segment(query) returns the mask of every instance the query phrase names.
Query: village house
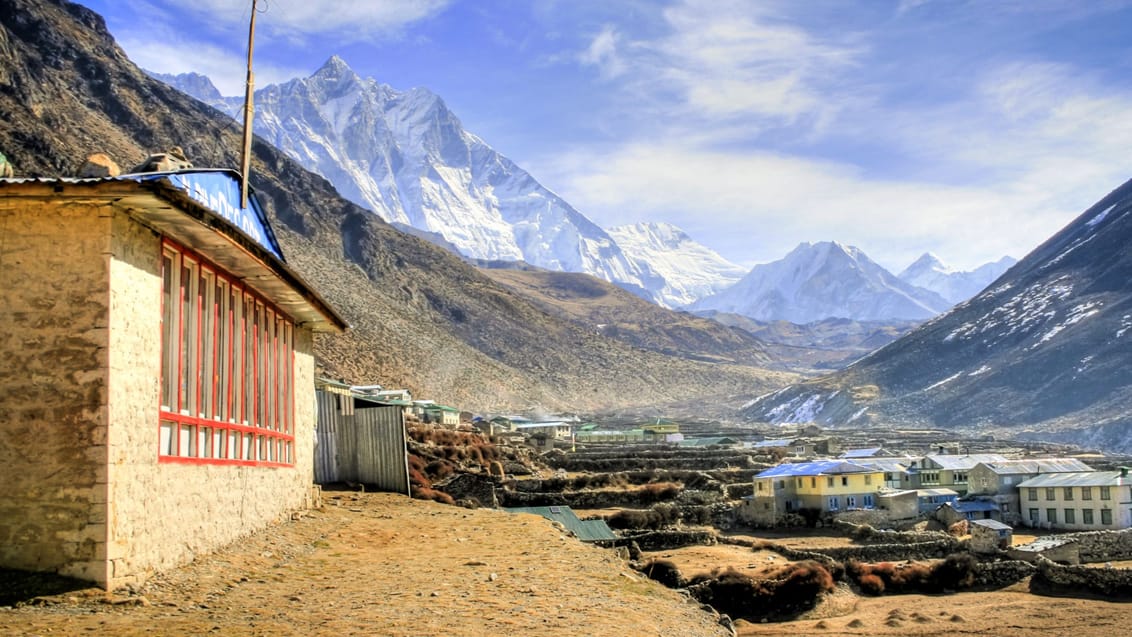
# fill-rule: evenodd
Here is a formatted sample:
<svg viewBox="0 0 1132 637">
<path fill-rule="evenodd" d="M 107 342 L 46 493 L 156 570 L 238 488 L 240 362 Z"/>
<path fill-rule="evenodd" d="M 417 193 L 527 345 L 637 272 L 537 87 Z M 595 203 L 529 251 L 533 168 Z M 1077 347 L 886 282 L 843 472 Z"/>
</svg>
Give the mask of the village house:
<svg viewBox="0 0 1132 637">
<path fill-rule="evenodd" d="M 910 457 L 863 457 L 855 458 L 850 461 L 865 467 L 878 469 L 884 472 L 884 483 L 886 487 L 896 490 L 908 490 L 912 482 L 908 467 L 914 459 Z"/>
<path fill-rule="evenodd" d="M 930 454 L 913 461 L 909 466 L 910 488 L 941 488 L 954 489 L 960 496 L 968 491 L 969 474 L 974 467 L 982 462 L 997 462 L 1007 460 L 1004 456 L 997 454 Z"/>
<path fill-rule="evenodd" d="M 972 552 L 988 554 L 1007 549 L 1011 547 L 1013 530 L 1010 526 L 999 521 L 987 519 L 978 519 L 971 522 L 969 526 L 970 540 L 969 545 Z"/>
<path fill-rule="evenodd" d="M 1023 518 L 1017 486 L 1024 481 L 1041 474 L 1093 471 L 1085 463 L 1073 458 L 1036 458 L 1032 459 L 1019 459 L 980 463 L 970 470 L 968 481 L 968 494 L 983 496 L 997 504 L 1002 521 L 1009 524 L 1020 524 Z"/>
<path fill-rule="evenodd" d="M 573 427 L 571 423 L 559 421 L 551 422 L 532 422 L 516 425 L 515 430 L 528 436 L 548 439 L 551 440 L 569 440 L 571 436 Z"/>
<path fill-rule="evenodd" d="M 313 332 L 342 332 L 346 322 L 288 266 L 254 195 L 243 206 L 237 173 L 220 170 L 185 170 L 89 179 L 0 179 L 0 309 L 5 315 L 0 351 L 5 373 L 0 378 L 0 474 L 5 485 L 0 500 L 0 567 L 58 572 L 110 588 L 144 579 L 152 572 L 178 565 L 308 505 L 313 495 L 314 385 Z"/>
<path fill-rule="evenodd" d="M 1092 530 L 1132 528 L 1132 482 L 1129 478 L 1127 467 L 1116 471 L 1100 471 L 1042 474 L 1024 481 L 1018 485 L 1020 504 L 1026 512 L 1022 524 L 1033 527 L 1079 531 Z"/>
<path fill-rule="evenodd" d="M 750 522 L 765 525 L 774 524 L 784 515 L 807 509 L 818 511 L 822 514 L 833 514 L 847 510 L 875 508 L 877 494 L 883 487 L 883 471 L 840 460 L 826 460 L 780 464 L 755 475 L 753 497 L 740 508 L 740 516 Z"/>
</svg>

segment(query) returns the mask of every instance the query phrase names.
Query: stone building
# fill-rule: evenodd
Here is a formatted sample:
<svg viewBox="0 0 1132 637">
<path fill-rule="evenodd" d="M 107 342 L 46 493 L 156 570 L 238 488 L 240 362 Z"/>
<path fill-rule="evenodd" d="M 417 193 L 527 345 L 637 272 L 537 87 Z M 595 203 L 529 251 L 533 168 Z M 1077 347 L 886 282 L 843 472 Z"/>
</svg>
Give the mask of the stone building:
<svg viewBox="0 0 1132 637">
<path fill-rule="evenodd" d="M 6 487 L 0 494 L 0 567 L 56 572 L 95 582 L 107 588 L 138 581 L 248 533 L 305 506 L 312 494 L 314 403 L 313 331 L 343 331 L 345 323 L 285 262 L 266 218 L 253 198 L 242 207 L 237 174 L 228 171 L 192 170 L 90 179 L 0 179 L 0 360 L 0 475 Z"/>
</svg>

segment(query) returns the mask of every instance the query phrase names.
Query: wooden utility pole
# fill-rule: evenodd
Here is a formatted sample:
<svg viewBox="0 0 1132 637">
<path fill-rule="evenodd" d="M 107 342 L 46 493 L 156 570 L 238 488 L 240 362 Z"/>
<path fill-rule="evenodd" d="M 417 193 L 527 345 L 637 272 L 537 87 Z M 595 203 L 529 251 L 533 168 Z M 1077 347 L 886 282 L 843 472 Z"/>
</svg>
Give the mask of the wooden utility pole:
<svg viewBox="0 0 1132 637">
<path fill-rule="evenodd" d="M 254 76 L 252 66 L 256 13 L 257 15 L 257 0 L 252 0 L 247 55 L 246 89 L 244 107 L 244 123 L 241 170 L 241 206 L 246 209 L 248 205 L 248 184 L 250 169 L 252 135 L 254 108 L 253 102 L 254 82 Z"/>
</svg>

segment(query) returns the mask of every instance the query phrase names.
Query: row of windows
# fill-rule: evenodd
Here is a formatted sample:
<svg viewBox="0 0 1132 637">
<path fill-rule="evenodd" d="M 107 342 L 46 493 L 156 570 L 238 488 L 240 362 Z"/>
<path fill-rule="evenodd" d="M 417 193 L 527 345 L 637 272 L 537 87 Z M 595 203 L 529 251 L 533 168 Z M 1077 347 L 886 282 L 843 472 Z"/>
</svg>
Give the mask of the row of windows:
<svg viewBox="0 0 1132 637">
<path fill-rule="evenodd" d="M 864 508 L 873 508 L 875 505 L 874 496 L 870 494 L 864 494 L 860 500 L 860 505 Z M 855 496 L 844 496 L 845 509 L 853 509 L 858 508 L 858 498 Z M 833 496 L 828 499 L 828 510 L 833 511 L 840 510 L 841 498 Z"/>
<path fill-rule="evenodd" d="M 162 255 L 163 298 L 162 321 L 162 381 L 159 455 L 164 459 L 193 459 L 223 463 L 260 463 L 293 465 L 294 401 L 294 324 L 242 284 L 178 245 L 166 240 Z"/>
<path fill-rule="evenodd" d="M 1080 490 L 1081 500 L 1093 500 L 1093 488 L 1087 487 L 1076 487 Z M 1107 486 L 1099 486 L 1099 500 L 1111 500 L 1111 487 Z M 1066 501 L 1074 501 L 1074 487 L 1062 487 L 1062 499 Z M 1046 487 L 1044 490 L 1045 500 L 1050 501 L 1056 500 L 1058 489 L 1053 487 Z M 1027 497 L 1028 501 L 1038 501 L 1039 488 L 1027 488 Z"/>
<path fill-rule="evenodd" d="M 1053 524 L 1063 523 L 1069 525 L 1077 524 L 1077 510 L 1068 508 L 1062 510 L 1062 517 L 1059 521 L 1057 508 L 1046 508 L 1045 513 L 1045 520 L 1041 520 L 1039 516 L 1040 510 L 1036 508 L 1029 508 L 1029 518 L 1032 523 L 1036 524 L 1043 521 Z M 1093 525 L 1095 518 L 1093 509 L 1081 509 L 1081 525 Z M 1113 524 L 1113 514 L 1112 509 L 1100 509 L 1100 524 L 1107 526 Z"/>
</svg>

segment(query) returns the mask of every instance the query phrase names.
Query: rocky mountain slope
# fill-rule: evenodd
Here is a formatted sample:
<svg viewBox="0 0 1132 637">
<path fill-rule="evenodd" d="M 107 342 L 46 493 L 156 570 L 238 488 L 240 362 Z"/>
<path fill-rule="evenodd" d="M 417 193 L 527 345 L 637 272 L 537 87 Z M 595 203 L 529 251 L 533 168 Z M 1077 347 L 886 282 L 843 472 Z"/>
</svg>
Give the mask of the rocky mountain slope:
<svg viewBox="0 0 1132 637">
<path fill-rule="evenodd" d="M 814 421 L 831 425 L 863 425 L 871 422 L 912 423 L 1010 433 L 1123 451 L 1132 451 L 1130 400 L 1132 393 L 1132 291 L 1132 181 L 1117 188 L 1018 263 L 987 290 L 838 373 L 765 395 L 751 402 L 745 412 L 750 419 L 769 422 Z"/>
<path fill-rule="evenodd" d="M 898 278 L 912 285 L 935 292 L 950 303 L 957 304 L 969 299 L 979 293 L 1018 261 L 1006 255 L 997 261 L 985 264 L 971 271 L 959 271 L 947 265 L 935 255 L 929 252 L 924 254 L 899 274 Z"/>
<path fill-rule="evenodd" d="M 612 228 L 607 231 L 621 247 L 630 261 L 636 263 L 642 272 L 652 272 L 660 277 L 661 285 L 649 290 L 657 302 L 666 307 L 674 308 L 686 306 L 701 298 L 717 293 L 740 279 L 747 272 L 744 268 L 728 261 L 714 251 L 695 241 L 679 228 L 664 222 L 641 222 Z"/>
<path fill-rule="evenodd" d="M 773 386 L 779 375 L 752 366 L 720 366 L 638 349 L 550 315 L 487 277 L 446 251 L 394 229 L 375 215 L 340 196 L 325 179 L 306 170 L 260 137 L 254 142 L 251 183 L 266 208 L 290 264 L 339 309 L 354 328 L 346 335 L 318 339 L 316 347 L 322 373 L 355 381 L 408 387 L 418 394 L 472 409 L 517 409 L 534 405 L 555 409 L 585 410 L 623 402 L 639 404 L 660 403 L 678 394 L 717 395 Z M 117 47 L 100 17 L 84 7 L 60 0 L 0 0 L 0 113 L 0 148 L 11 160 L 18 175 L 73 175 L 87 154 L 101 150 L 128 168 L 153 151 L 180 145 L 197 166 L 237 166 L 241 132 L 232 119 L 141 72 Z"/>
<path fill-rule="evenodd" d="M 772 367 L 787 366 L 768 355 L 766 345 L 746 331 L 726 326 L 718 322 L 686 313 L 667 310 L 640 298 L 614 285 L 584 274 L 554 272 L 532 268 L 508 267 L 504 268 L 484 268 L 482 272 L 504 286 L 529 299 L 548 313 L 565 318 L 585 328 L 642 349 L 679 357 L 720 363 Z"/>
<path fill-rule="evenodd" d="M 443 238 L 442 245 L 455 247 L 463 256 L 479 259 L 523 261 L 549 270 L 585 272 L 636 290 L 651 299 L 647 290 L 662 289 L 665 283 L 642 262 L 631 262 L 617 243 L 607 233 L 482 140 L 466 130 L 440 97 L 421 87 L 402 92 L 357 74 L 339 57 L 333 56 L 311 76 L 261 88 L 255 92 L 255 132 L 305 167 L 329 180 L 348 200 L 371 210 L 390 223 L 407 225 Z M 218 107 L 235 117 L 242 113 L 242 97 L 217 99 L 218 91 L 196 74 L 157 76 L 189 94 Z"/>
<path fill-rule="evenodd" d="M 860 249 L 835 242 L 801 243 L 782 259 L 771 263 L 756 266 L 737 283 L 717 294 L 700 300 L 690 306 L 692 310 L 734 313 L 762 321 L 783 320 L 803 324 L 834 317 L 865 321 L 890 320 L 921 320 L 929 318 L 947 309 L 950 305 L 935 293 L 912 286 L 900 280 L 867 257 Z"/>
</svg>

